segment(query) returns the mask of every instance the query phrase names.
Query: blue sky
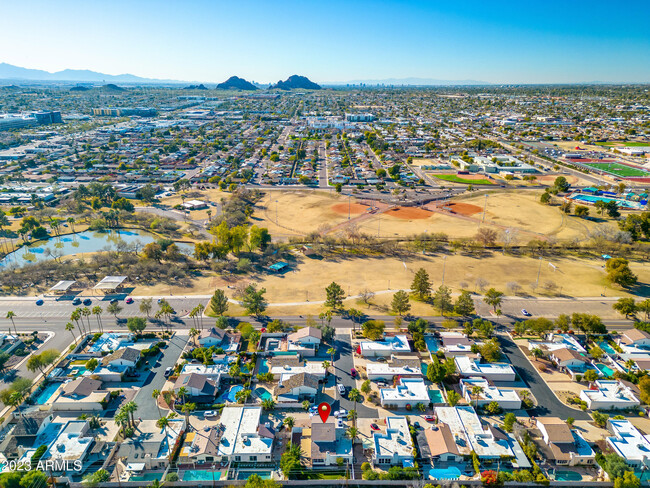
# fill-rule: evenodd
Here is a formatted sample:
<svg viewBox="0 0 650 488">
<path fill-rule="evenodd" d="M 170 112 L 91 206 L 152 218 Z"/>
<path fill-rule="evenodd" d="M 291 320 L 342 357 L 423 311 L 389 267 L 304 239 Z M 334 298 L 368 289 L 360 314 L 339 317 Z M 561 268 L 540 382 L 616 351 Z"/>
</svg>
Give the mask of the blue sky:
<svg viewBox="0 0 650 488">
<path fill-rule="evenodd" d="M 517 2 L 493 0 L 370 1 L 198 0 L 166 1 L 133 0 L 123 1 L 23 0 L 3 3 L 0 24 L 0 61 L 20 66 L 55 71 L 67 68 L 95 70 L 111 74 L 130 73 L 146 77 L 219 82 L 233 74 L 259 82 L 272 82 L 294 73 L 305 75 L 318 82 L 415 77 L 454 80 L 470 79 L 499 83 L 532 83 L 597 81 L 650 82 L 650 1 L 521 0 Z"/>
</svg>

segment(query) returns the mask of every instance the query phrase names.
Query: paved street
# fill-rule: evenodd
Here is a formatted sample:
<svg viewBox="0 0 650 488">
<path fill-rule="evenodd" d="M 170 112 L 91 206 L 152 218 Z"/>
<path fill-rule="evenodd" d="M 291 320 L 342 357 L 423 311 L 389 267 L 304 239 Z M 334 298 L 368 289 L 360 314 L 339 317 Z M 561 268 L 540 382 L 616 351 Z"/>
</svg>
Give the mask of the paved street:
<svg viewBox="0 0 650 488">
<path fill-rule="evenodd" d="M 577 420 L 588 420 L 592 417 L 586 412 L 569 407 L 561 403 L 528 360 L 523 353 L 507 335 L 499 333 L 498 338 L 502 347 L 502 351 L 507 355 L 520 377 L 526 382 L 537 401 L 538 405 L 534 410 L 530 412 L 532 416 L 543 417 L 547 416 L 558 417 L 564 419 L 571 417 Z"/>
<path fill-rule="evenodd" d="M 162 350 L 163 355 L 151 360 L 152 368 L 144 382 L 135 399 L 138 406 L 137 416 L 145 420 L 149 420 L 158 419 L 158 411 L 153 403 L 152 394 L 155 389 L 162 391 L 165 381 L 164 372 L 166 368 L 174 366 L 180 355 L 188 340 L 188 335 L 182 335 L 176 334 L 168 344 L 168 347 Z M 141 374 L 147 375 L 146 370 Z M 152 366 L 158 363 L 158 366 Z"/>
</svg>

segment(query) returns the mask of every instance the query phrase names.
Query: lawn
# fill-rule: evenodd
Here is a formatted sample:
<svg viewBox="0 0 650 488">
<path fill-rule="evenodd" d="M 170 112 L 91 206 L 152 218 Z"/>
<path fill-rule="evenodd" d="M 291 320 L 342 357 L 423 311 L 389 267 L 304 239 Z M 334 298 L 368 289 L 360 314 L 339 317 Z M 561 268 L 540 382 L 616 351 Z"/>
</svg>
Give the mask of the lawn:
<svg viewBox="0 0 650 488">
<path fill-rule="evenodd" d="M 646 147 L 650 146 L 650 141 L 646 142 L 633 142 L 617 141 L 613 141 L 611 142 L 598 142 L 595 144 L 602 146 L 606 146 L 610 147 L 618 145 L 621 145 L 625 147 Z"/>
<path fill-rule="evenodd" d="M 438 175 L 433 175 L 437 178 L 446 181 L 455 183 L 479 185 L 493 185 L 494 183 L 486 179 L 466 179 L 456 176 L 458 175 L 446 174 L 440 174 Z"/>
<path fill-rule="evenodd" d="M 650 176 L 650 174 L 646 171 L 625 165 L 617 163 L 583 163 L 584 165 L 597 170 L 603 171 L 622 177 L 645 177 Z"/>
</svg>

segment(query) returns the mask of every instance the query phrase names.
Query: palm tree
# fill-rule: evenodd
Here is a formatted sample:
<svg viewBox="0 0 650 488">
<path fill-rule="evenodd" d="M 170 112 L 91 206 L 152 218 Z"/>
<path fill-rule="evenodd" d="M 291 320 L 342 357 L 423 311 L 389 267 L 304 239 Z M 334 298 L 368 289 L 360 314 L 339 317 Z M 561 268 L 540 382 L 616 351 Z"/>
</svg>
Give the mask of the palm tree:
<svg viewBox="0 0 650 488">
<path fill-rule="evenodd" d="M 70 322 L 69 322 L 65 325 L 65 329 L 70 332 L 73 336 L 73 339 L 76 345 L 77 342 L 76 337 L 74 333 L 74 325 Z"/>
<path fill-rule="evenodd" d="M 291 430 L 295 424 L 295 419 L 291 416 L 287 416 L 283 421 L 283 425 L 285 425 L 289 431 L 290 430 Z"/>
<path fill-rule="evenodd" d="M 325 360 L 326 361 L 323 361 L 322 366 L 325 370 L 327 375 L 329 367 L 331 366 L 330 362 Z"/>
<path fill-rule="evenodd" d="M 359 430 L 355 427 L 350 427 L 346 432 L 346 437 L 347 437 L 352 440 L 353 446 L 355 442 L 359 435 Z"/>
<path fill-rule="evenodd" d="M 103 334 L 103 325 L 100 317 L 103 311 L 103 309 L 98 305 L 93 307 L 92 312 L 96 317 L 97 321 L 100 330 Z"/>
<path fill-rule="evenodd" d="M 483 391 L 483 388 L 480 386 L 475 386 L 477 385 L 473 386 L 472 387 L 471 392 L 472 396 L 474 396 L 476 402 L 475 405 L 476 409 L 478 406 L 478 400 L 480 395 Z"/>
<path fill-rule="evenodd" d="M 348 394 L 348 398 L 349 400 L 354 402 L 354 409 L 356 413 L 356 405 L 358 401 L 362 400 L 362 396 L 358 389 L 354 388 L 352 388 Z M 356 428 L 356 418 L 354 424 Z"/>
<path fill-rule="evenodd" d="M 159 417 L 162 417 L 161 411 L 159 406 L 158 399 L 161 394 L 160 390 L 156 389 L 154 389 L 152 393 L 152 397 L 154 400 L 158 409 Z"/>
<path fill-rule="evenodd" d="M 157 426 L 164 429 L 166 435 L 166 439 L 165 439 L 168 445 L 168 454 L 169 458 L 168 460 L 171 465 L 172 450 L 172 446 L 169 443 L 169 435 L 168 430 L 170 423 L 170 419 L 167 417 L 161 417 L 156 423 Z"/>
<path fill-rule="evenodd" d="M 78 328 L 80 335 L 80 337 L 84 335 L 84 330 L 83 332 L 79 321 L 81 317 L 81 315 L 78 308 L 71 313 L 70 320 L 75 322 Z"/>
<path fill-rule="evenodd" d="M 190 425 L 189 420 L 189 414 L 195 410 L 196 408 L 196 404 L 194 403 L 187 403 L 182 406 L 182 411 L 185 415 L 186 425 L 188 426 Z"/>
<path fill-rule="evenodd" d="M 71 229 L 73 233 L 75 233 L 75 229 L 74 224 L 75 224 L 75 220 L 73 217 L 69 217 L 67 220 L 67 222 L 70 226 Z"/>
<path fill-rule="evenodd" d="M 200 330 L 203 330 L 203 313 L 205 309 L 205 306 L 201 303 L 199 304 L 198 304 L 196 308 L 199 325 Z"/>
<path fill-rule="evenodd" d="M 147 318 L 149 318 L 150 313 L 152 309 L 152 300 L 151 298 L 147 298 L 142 300 L 141 301 L 139 307 L 140 312 L 146 314 Z"/>
<path fill-rule="evenodd" d="M 189 332 L 190 339 L 191 338 L 193 341 L 195 346 L 197 345 L 196 338 L 199 334 L 199 331 L 195 328 L 191 328 Z"/>
<path fill-rule="evenodd" d="M 134 429 L 135 429 L 135 425 L 134 414 L 136 410 L 137 412 L 138 406 L 134 401 L 129 401 L 131 402 L 126 403 L 123 407 L 127 413 L 127 415 L 130 415 L 131 419 L 131 424 Z"/>
<path fill-rule="evenodd" d="M 275 403 L 273 399 L 269 398 L 263 400 L 261 405 L 265 411 L 270 411 L 274 409 L 275 407 Z"/>
<path fill-rule="evenodd" d="M 6 317 L 6 318 L 11 320 L 11 322 L 14 327 L 14 330 L 17 337 L 18 333 L 15 325 L 14 318 L 16 316 L 15 312 L 11 311 L 8 311 Z"/>
<path fill-rule="evenodd" d="M 327 350 L 327 354 L 330 355 L 332 365 L 333 363 L 334 365 L 334 356 L 336 353 L 336 349 L 332 347 L 331 347 Z"/>
<path fill-rule="evenodd" d="M 189 391 L 184 387 L 180 387 L 178 391 L 178 396 L 181 397 L 183 405 L 185 402 L 185 398 L 189 393 Z"/>
<path fill-rule="evenodd" d="M 89 322 L 89 317 L 91 314 L 91 310 L 87 307 L 85 307 L 80 310 L 81 315 L 86 318 L 89 333 L 91 331 L 90 320 Z"/>
<path fill-rule="evenodd" d="M 120 429 L 122 432 L 123 437 L 126 437 L 126 428 L 129 424 L 129 417 L 127 411 L 121 408 L 115 413 L 114 419 L 117 425 L 120 426 Z"/>
</svg>

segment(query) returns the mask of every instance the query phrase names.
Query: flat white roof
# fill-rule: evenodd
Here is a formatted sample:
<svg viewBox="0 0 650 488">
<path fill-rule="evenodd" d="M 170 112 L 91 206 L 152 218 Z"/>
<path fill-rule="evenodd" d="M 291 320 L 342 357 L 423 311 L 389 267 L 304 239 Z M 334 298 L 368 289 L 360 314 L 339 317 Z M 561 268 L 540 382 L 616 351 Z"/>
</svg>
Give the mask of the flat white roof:
<svg viewBox="0 0 650 488">
<path fill-rule="evenodd" d="M 285 375 L 287 374 L 292 375 L 302 373 L 308 373 L 323 379 L 326 372 L 320 361 L 306 361 L 305 365 L 295 366 L 279 366 L 271 367 L 270 371 L 274 376 L 279 375 Z"/>
<path fill-rule="evenodd" d="M 650 464 L 650 436 L 642 435 L 630 421 L 626 420 L 616 420 L 610 419 L 608 422 L 614 436 L 606 439 L 608 444 L 612 447 L 614 451 L 626 460 Z"/>
<path fill-rule="evenodd" d="M 422 372 L 421 369 L 408 366 L 393 366 L 386 363 L 371 363 L 369 362 L 366 367 L 368 375 L 385 375 L 389 376 L 402 375 L 415 375 L 422 376 Z"/>
<path fill-rule="evenodd" d="M 478 375 L 483 374 L 492 376 L 499 375 L 508 376 L 515 375 L 515 372 L 511 365 L 507 363 L 479 363 L 478 360 L 464 356 L 459 356 L 454 358 L 457 367 L 460 373 L 468 375 L 473 374 Z"/>
<path fill-rule="evenodd" d="M 72 280 L 73 281 L 68 281 L 62 280 L 64 281 L 60 281 L 49 289 L 49 291 L 65 291 L 69 289 L 76 281 Z"/>
<path fill-rule="evenodd" d="M 488 381 L 483 378 L 470 378 L 466 379 L 461 379 L 460 382 L 461 386 L 466 385 L 467 390 L 471 393 L 472 386 L 478 386 L 482 388 L 482 390 L 479 396 L 479 400 L 500 402 L 503 401 L 520 401 L 519 396 L 515 390 L 509 389 L 502 389 L 495 386 L 489 385 Z"/>
<path fill-rule="evenodd" d="M 430 401 L 427 388 L 423 379 L 415 378 L 402 378 L 396 388 L 384 388 L 380 389 L 380 394 L 383 402 L 388 403 L 392 401 L 409 401 L 413 405 L 420 403 L 428 404 Z"/>
<path fill-rule="evenodd" d="M 96 286 L 95 284 L 94 289 L 114 289 L 120 286 L 127 278 L 127 276 L 105 276 Z"/>
<path fill-rule="evenodd" d="M 613 380 L 604 380 L 600 381 L 596 381 L 595 384 L 598 389 L 593 390 L 589 389 L 580 392 L 593 401 L 602 402 L 628 404 L 632 403 L 639 405 L 639 401 L 629 388 L 617 381 Z"/>
<path fill-rule="evenodd" d="M 411 351 L 406 335 L 395 335 L 397 336 L 389 337 L 382 341 L 364 341 L 360 343 L 362 352 L 364 351 L 384 351 L 405 352 L 409 352 Z"/>
<path fill-rule="evenodd" d="M 225 428 L 218 450 L 219 455 L 226 456 L 241 454 L 271 454 L 273 440 L 265 437 L 259 437 L 257 431 L 259 425 L 262 407 L 225 407 L 222 412 L 220 422 Z"/>
<path fill-rule="evenodd" d="M 396 454 L 401 457 L 412 457 L 413 445 L 406 417 L 400 416 L 386 417 L 387 430 L 386 433 L 374 433 L 375 457 L 392 457 Z"/>
</svg>

